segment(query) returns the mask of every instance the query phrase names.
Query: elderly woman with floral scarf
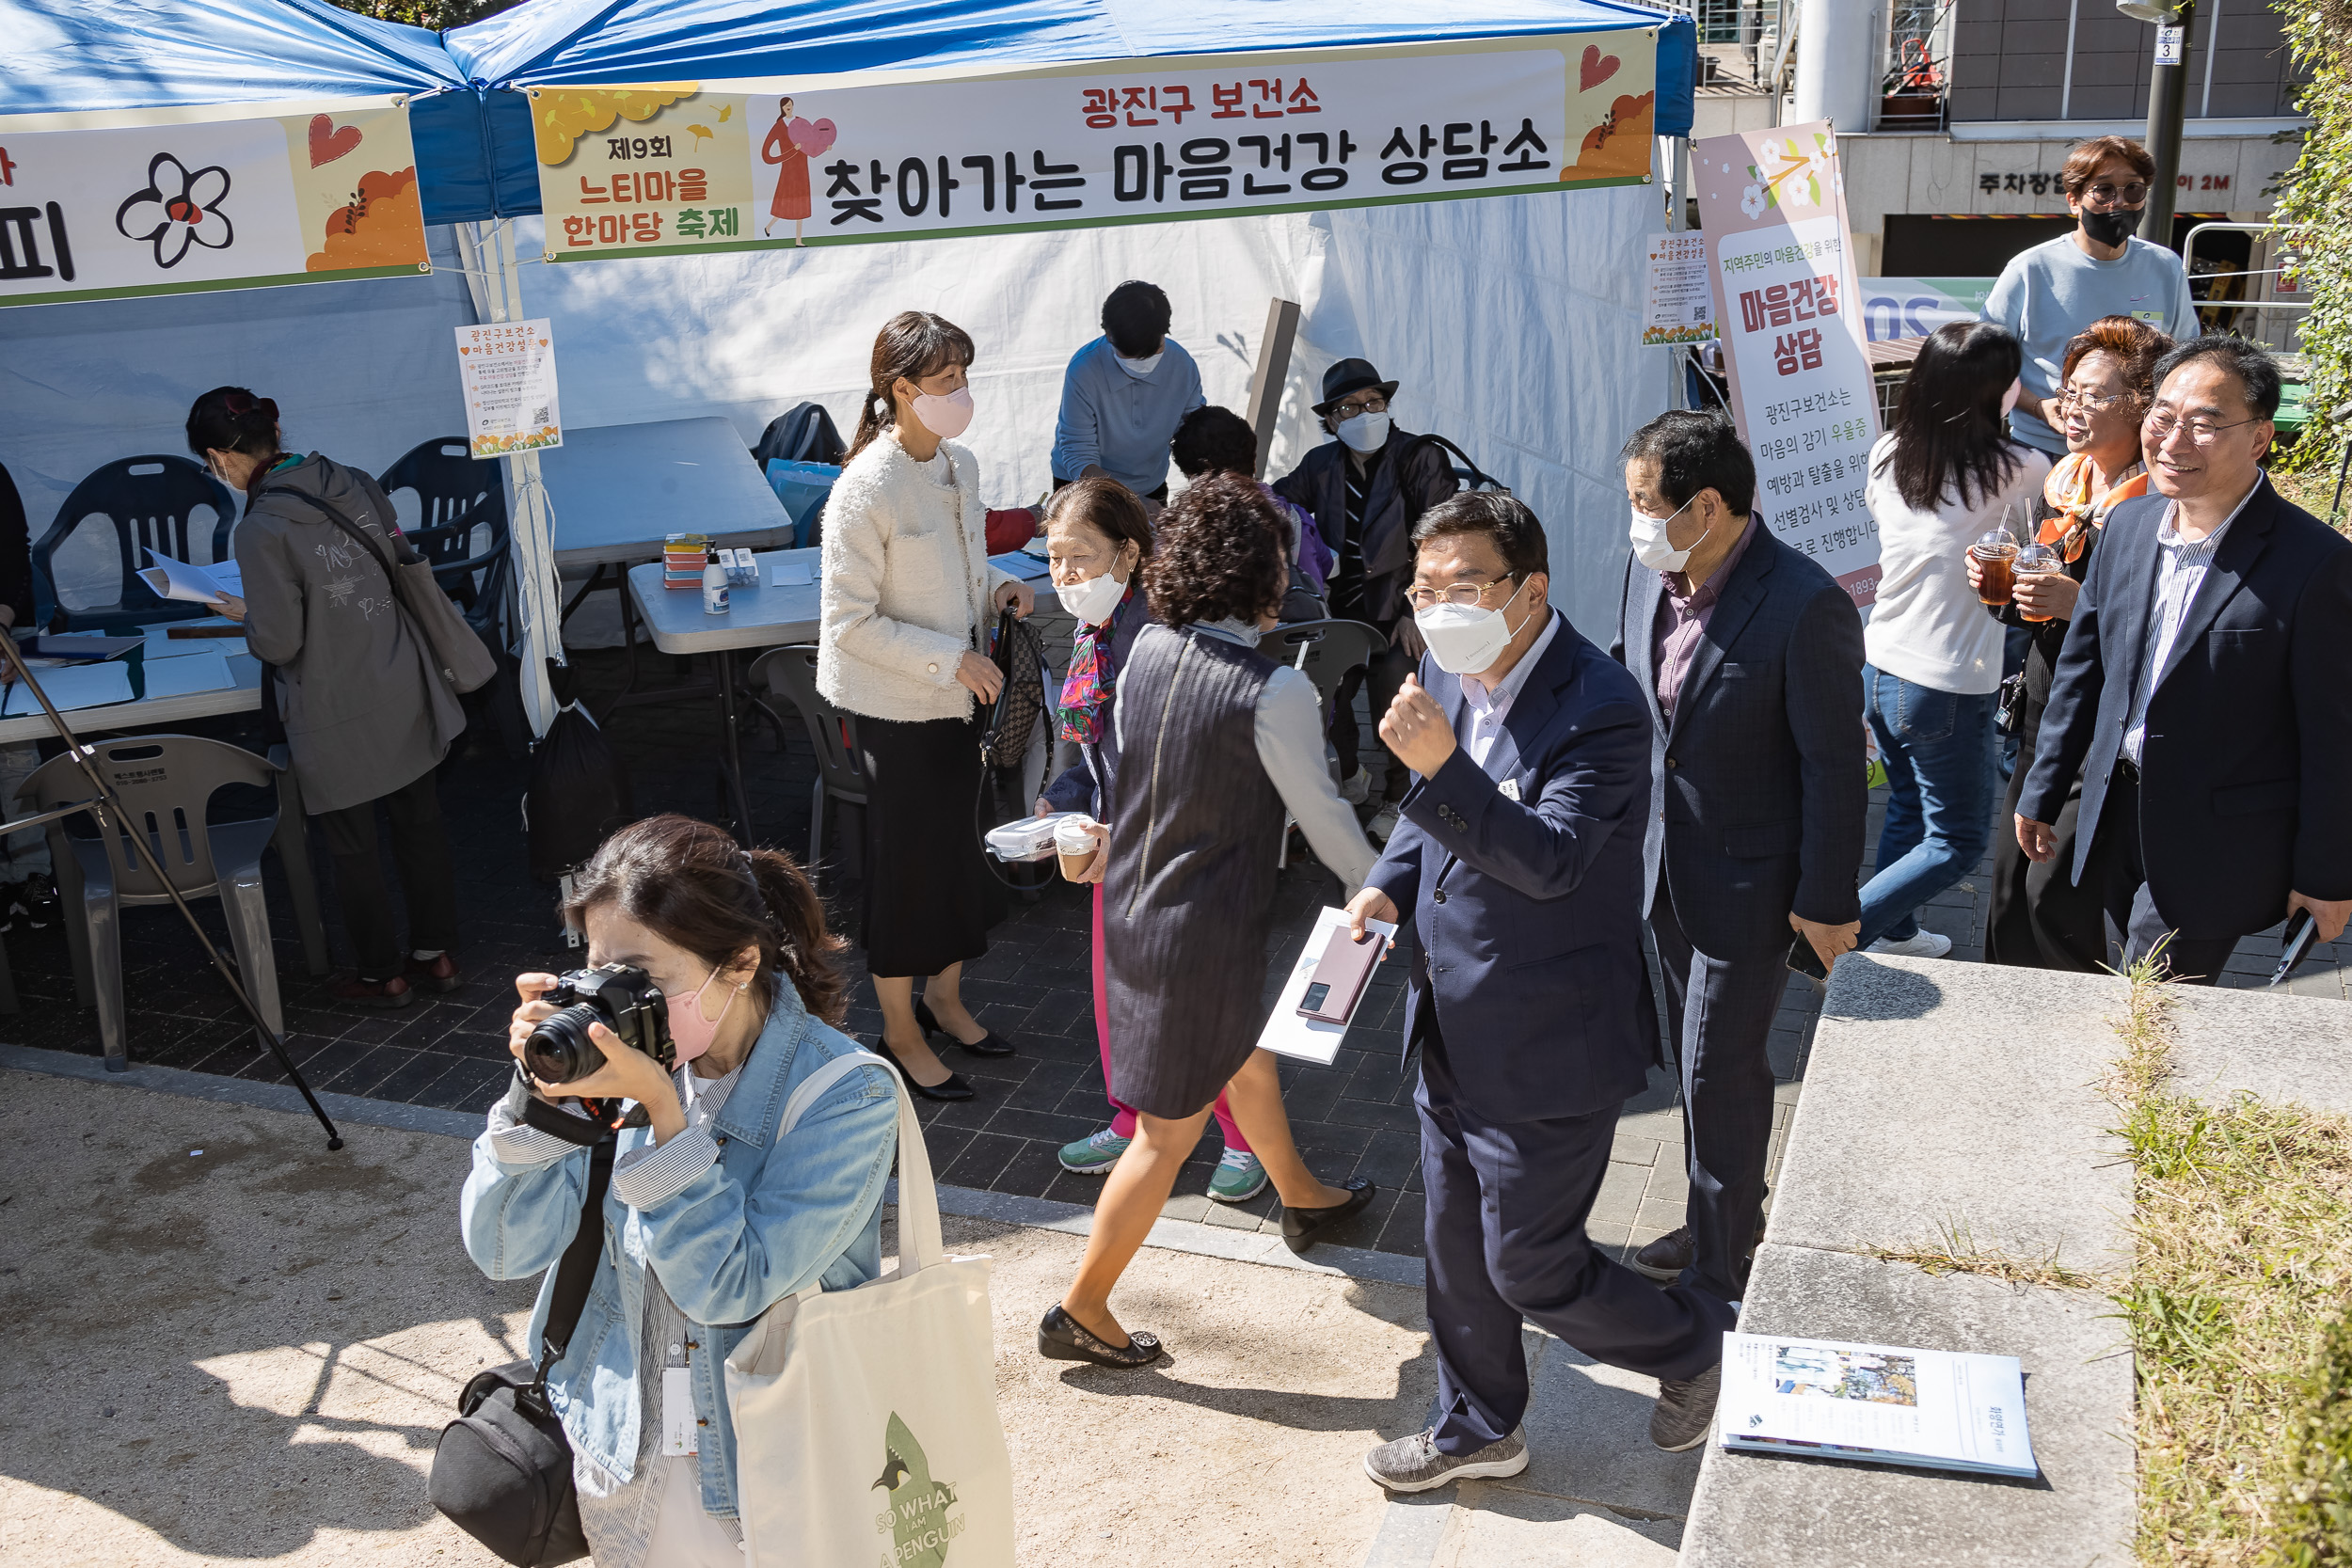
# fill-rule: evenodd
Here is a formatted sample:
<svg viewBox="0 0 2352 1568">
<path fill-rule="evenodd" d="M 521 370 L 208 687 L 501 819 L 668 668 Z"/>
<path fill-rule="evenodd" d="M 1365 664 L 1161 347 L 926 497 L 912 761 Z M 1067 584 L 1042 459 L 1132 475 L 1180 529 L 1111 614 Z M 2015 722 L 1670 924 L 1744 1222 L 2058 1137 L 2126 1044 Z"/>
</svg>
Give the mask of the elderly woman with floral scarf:
<svg viewBox="0 0 2352 1568">
<path fill-rule="evenodd" d="M 2020 752 L 1999 823 L 2010 820 L 2030 766 L 2058 657 L 2106 518 L 2116 503 L 2147 493 L 2148 476 L 2141 454 L 2138 430 L 2153 395 L 2153 366 L 2172 341 L 2143 321 L 2119 315 L 2100 318 L 2068 342 L 2058 402 L 2068 452 L 2048 474 L 2035 515 L 2035 538 L 2058 552 L 2064 572 L 2019 578 L 2011 604 L 1988 611 L 2032 635 L 2016 711 Z M 1995 832 L 1994 883 L 1985 941 L 1988 962 L 2102 973 L 2107 949 L 2098 870 L 2087 865 L 2079 884 L 2070 879 L 2080 782 L 2077 778 L 2057 824 L 2060 852 L 2044 863 L 2026 860 L 2010 832 Z"/>
<path fill-rule="evenodd" d="M 1081 747 L 1082 759 L 1047 786 L 1040 811 L 1080 811 L 1099 818 L 1118 756 L 1111 717 L 1119 669 L 1150 615 L 1142 589 L 1142 566 L 1152 548 L 1152 528 L 1142 503 L 1125 485 L 1099 475 L 1073 483 L 1054 494 L 1043 515 L 1054 584 L 1064 607 L 1080 622 L 1058 706 L 1059 736 Z M 1059 1158 L 1063 1168 L 1080 1175 L 1104 1175 L 1135 1137 L 1136 1116 L 1109 1085 L 1109 1036 L 1103 960 L 1102 885 L 1092 887 L 1091 952 L 1093 1004 L 1107 1093 L 1115 1116 L 1110 1125 L 1062 1148 Z M 1224 1202 L 1244 1202 L 1261 1191 L 1268 1179 L 1219 1097 L 1214 1111 L 1226 1146 L 1208 1196 Z"/>
</svg>

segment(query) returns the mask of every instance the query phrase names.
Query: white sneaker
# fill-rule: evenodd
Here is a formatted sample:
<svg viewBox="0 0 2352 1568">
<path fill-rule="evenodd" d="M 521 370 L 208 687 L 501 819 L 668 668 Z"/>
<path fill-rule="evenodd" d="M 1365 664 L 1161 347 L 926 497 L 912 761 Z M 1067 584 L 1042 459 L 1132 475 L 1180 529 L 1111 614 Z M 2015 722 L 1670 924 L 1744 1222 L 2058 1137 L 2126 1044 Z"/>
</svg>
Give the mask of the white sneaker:
<svg viewBox="0 0 2352 1568">
<path fill-rule="evenodd" d="M 1883 938 L 1872 943 L 1868 951 L 1896 956 L 1938 958 L 1947 956 L 1952 946 L 1951 939 L 1921 927 L 1912 937 L 1899 941 Z"/>
<path fill-rule="evenodd" d="M 1368 768 L 1360 765 L 1354 775 L 1338 784 L 1338 794 L 1343 800 L 1351 805 L 1361 805 L 1369 799 L 1372 782 Z"/>
<path fill-rule="evenodd" d="M 1383 806 L 1365 828 L 1366 834 L 1374 843 L 1385 846 L 1400 822 L 1401 814 L 1396 804 L 1391 803 Z"/>
</svg>

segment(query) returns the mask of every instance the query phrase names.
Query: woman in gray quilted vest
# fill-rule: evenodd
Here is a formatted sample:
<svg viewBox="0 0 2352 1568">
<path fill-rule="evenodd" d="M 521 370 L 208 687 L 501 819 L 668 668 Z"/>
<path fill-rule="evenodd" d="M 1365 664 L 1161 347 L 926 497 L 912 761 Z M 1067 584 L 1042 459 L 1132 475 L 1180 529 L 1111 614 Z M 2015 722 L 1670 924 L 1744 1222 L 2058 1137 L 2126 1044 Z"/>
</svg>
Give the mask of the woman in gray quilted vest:
<svg viewBox="0 0 2352 1568">
<path fill-rule="evenodd" d="M 1109 1309 L 1108 1295 L 1161 1211 L 1221 1091 L 1284 1204 L 1284 1239 L 1299 1252 L 1372 1201 L 1373 1184 L 1359 1178 L 1330 1187 L 1307 1169 L 1291 1136 L 1274 1058 L 1254 1045 L 1266 1018 L 1263 996 L 1285 813 L 1298 820 L 1319 858 L 1354 892 L 1376 859 L 1349 808 L 1340 800 L 1324 761 L 1319 700 L 1307 677 L 1256 651 L 1259 635 L 1276 625 L 1288 576 L 1283 521 L 1264 491 L 1247 477 L 1215 473 L 1192 483 L 1162 515 L 1145 582 L 1154 623 L 1136 636 L 1112 712 L 1121 764 L 1108 784 L 1108 847 L 1093 861 L 1104 882 L 1104 955 L 1108 1001 L 1111 1095 L 1137 1112 L 1136 1135 L 1106 1180 L 1078 1275 L 1038 1330 L 1041 1355 L 1113 1367 L 1143 1367 L 1161 1354 L 1154 1335 L 1125 1332 Z"/>
</svg>

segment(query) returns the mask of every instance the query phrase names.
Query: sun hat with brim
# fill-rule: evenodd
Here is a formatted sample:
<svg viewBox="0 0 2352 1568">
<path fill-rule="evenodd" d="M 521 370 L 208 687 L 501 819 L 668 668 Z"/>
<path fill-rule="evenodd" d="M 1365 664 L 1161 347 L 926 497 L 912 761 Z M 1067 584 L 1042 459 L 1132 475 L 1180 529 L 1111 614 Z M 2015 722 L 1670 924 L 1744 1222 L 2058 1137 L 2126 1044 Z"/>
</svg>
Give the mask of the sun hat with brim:
<svg viewBox="0 0 2352 1568">
<path fill-rule="evenodd" d="M 1363 389 L 1376 388 L 1384 398 L 1393 398 L 1399 385 L 1397 381 L 1382 381 L 1375 368 L 1368 361 L 1360 358 L 1347 358 L 1337 362 L 1325 372 L 1323 387 L 1323 401 L 1311 406 L 1318 416 L 1327 415 L 1334 404 L 1350 394 Z"/>
</svg>

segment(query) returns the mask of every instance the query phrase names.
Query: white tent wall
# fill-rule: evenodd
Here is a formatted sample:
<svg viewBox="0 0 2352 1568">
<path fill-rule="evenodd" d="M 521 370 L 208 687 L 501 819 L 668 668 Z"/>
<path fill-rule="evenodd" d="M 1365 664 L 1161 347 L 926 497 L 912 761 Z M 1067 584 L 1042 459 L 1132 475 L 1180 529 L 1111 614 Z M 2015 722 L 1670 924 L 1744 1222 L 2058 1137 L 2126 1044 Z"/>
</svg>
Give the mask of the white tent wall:
<svg viewBox="0 0 2352 1568">
<path fill-rule="evenodd" d="M 45 534 L 76 483 L 104 463 L 135 454 L 186 454 L 185 419 L 195 397 L 220 384 L 247 386 L 278 403 L 287 443 L 377 473 L 418 442 L 464 432 L 464 404 L 453 366 L 453 328 L 474 320 L 460 274 L 443 269 L 416 279 L 378 279 L 0 309 L 0 453 L 23 497 L 33 540 Z M 68 604 L 111 603 L 121 570 L 111 529 L 94 520 L 77 531 L 55 562 L 59 591 Z M 446 230 L 436 230 L 432 251 L 437 268 L 455 265 Z M 193 550 L 200 562 L 208 557 L 210 533 Z"/>
</svg>

